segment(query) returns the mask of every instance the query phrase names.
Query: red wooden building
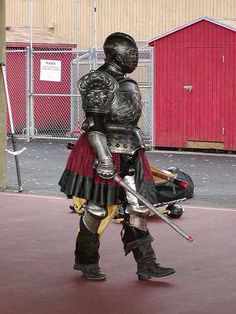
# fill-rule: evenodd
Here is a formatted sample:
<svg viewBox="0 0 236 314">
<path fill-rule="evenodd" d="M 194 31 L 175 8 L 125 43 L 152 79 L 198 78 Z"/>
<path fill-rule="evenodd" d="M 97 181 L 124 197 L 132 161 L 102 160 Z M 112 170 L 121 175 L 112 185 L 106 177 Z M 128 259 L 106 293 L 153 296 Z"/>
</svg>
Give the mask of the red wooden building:
<svg viewBox="0 0 236 314">
<path fill-rule="evenodd" d="M 204 17 L 182 26 L 172 31 L 157 37 L 150 41 L 149 45 L 154 47 L 154 146 L 159 147 L 194 148 L 212 148 L 236 151 L 236 25 L 236 19 L 212 19 Z"/>
</svg>

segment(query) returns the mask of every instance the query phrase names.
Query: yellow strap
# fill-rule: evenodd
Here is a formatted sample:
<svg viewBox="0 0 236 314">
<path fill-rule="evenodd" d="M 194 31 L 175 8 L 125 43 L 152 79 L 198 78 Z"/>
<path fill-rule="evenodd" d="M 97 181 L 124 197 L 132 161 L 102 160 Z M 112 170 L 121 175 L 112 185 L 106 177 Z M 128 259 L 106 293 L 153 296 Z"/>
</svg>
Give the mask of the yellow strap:
<svg viewBox="0 0 236 314">
<path fill-rule="evenodd" d="M 87 201 L 86 200 L 81 198 L 75 197 L 73 195 L 73 205 L 76 212 L 80 215 L 81 215 L 83 211 L 82 208 L 83 204 Z"/>
<path fill-rule="evenodd" d="M 105 230 L 110 222 L 114 217 L 118 210 L 118 206 L 116 205 L 108 205 L 107 208 L 108 209 L 108 213 L 107 217 L 106 217 L 101 221 L 98 231 L 99 235 L 101 236 L 102 234 Z"/>
</svg>

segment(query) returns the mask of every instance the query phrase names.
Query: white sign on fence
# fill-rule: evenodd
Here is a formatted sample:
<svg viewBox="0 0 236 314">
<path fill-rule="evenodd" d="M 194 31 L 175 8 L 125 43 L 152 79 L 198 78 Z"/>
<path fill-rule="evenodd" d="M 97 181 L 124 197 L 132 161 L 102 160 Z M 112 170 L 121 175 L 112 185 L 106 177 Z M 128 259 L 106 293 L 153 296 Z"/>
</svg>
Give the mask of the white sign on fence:
<svg viewBox="0 0 236 314">
<path fill-rule="evenodd" d="M 59 60 L 45 60 L 41 59 L 40 62 L 40 80 L 45 81 L 49 81 L 60 82 L 61 80 L 61 61 Z"/>
</svg>

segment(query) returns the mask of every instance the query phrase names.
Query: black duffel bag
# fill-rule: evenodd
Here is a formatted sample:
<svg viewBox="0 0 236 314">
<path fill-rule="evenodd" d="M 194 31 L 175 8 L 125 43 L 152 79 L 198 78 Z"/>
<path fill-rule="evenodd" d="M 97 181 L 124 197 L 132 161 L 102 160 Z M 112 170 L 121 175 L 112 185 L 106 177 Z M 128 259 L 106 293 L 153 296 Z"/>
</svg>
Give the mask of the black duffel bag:
<svg viewBox="0 0 236 314">
<path fill-rule="evenodd" d="M 171 167 L 166 169 L 168 171 L 177 174 L 176 180 L 167 181 L 167 182 L 160 184 L 156 184 L 156 189 L 157 197 L 159 202 L 165 202 L 172 201 L 177 199 L 186 198 L 192 198 L 194 195 L 194 184 L 192 178 L 186 173 L 180 170 L 179 168 L 175 167 Z M 188 183 L 188 187 L 186 189 L 186 185 L 182 184 L 181 185 L 181 181 L 187 182 Z"/>
</svg>

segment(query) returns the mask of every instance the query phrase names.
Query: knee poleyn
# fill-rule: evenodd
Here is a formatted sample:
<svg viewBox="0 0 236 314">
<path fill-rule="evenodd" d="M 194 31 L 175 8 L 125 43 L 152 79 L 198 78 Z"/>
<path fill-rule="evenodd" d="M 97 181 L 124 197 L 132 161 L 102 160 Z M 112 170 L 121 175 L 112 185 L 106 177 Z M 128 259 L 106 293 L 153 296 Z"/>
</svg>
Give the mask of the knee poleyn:
<svg viewBox="0 0 236 314">
<path fill-rule="evenodd" d="M 97 205 L 93 203 L 89 203 L 85 205 L 84 206 L 84 213 L 82 218 L 84 223 L 86 226 L 91 232 L 96 233 L 98 229 L 102 219 L 104 219 L 107 215 L 107 210 L 103 207 Z"/>
<path fill-rule="evenodd" d="M 135 206 L 128 204 L 130 205 L 127 205 L 126 209 L 127 213 L 137 215 L 137 216 L 145 218 L 149 216 L 150 212 L 150 209 L 146 208 L 148 207 L 142 206 L 138 206 L 140 205 Z"/>
<path fill-rule="evenodd" d="M 87 204 L 83 206 L 85 210 L 85 211 L 89 212 L 90 215 L 99 220 L 100 220 L 104 219 L 107 215 L 107 210 L 106 206 L 100 205 L 90 202 L 87 203 Z"/>
</svg>

